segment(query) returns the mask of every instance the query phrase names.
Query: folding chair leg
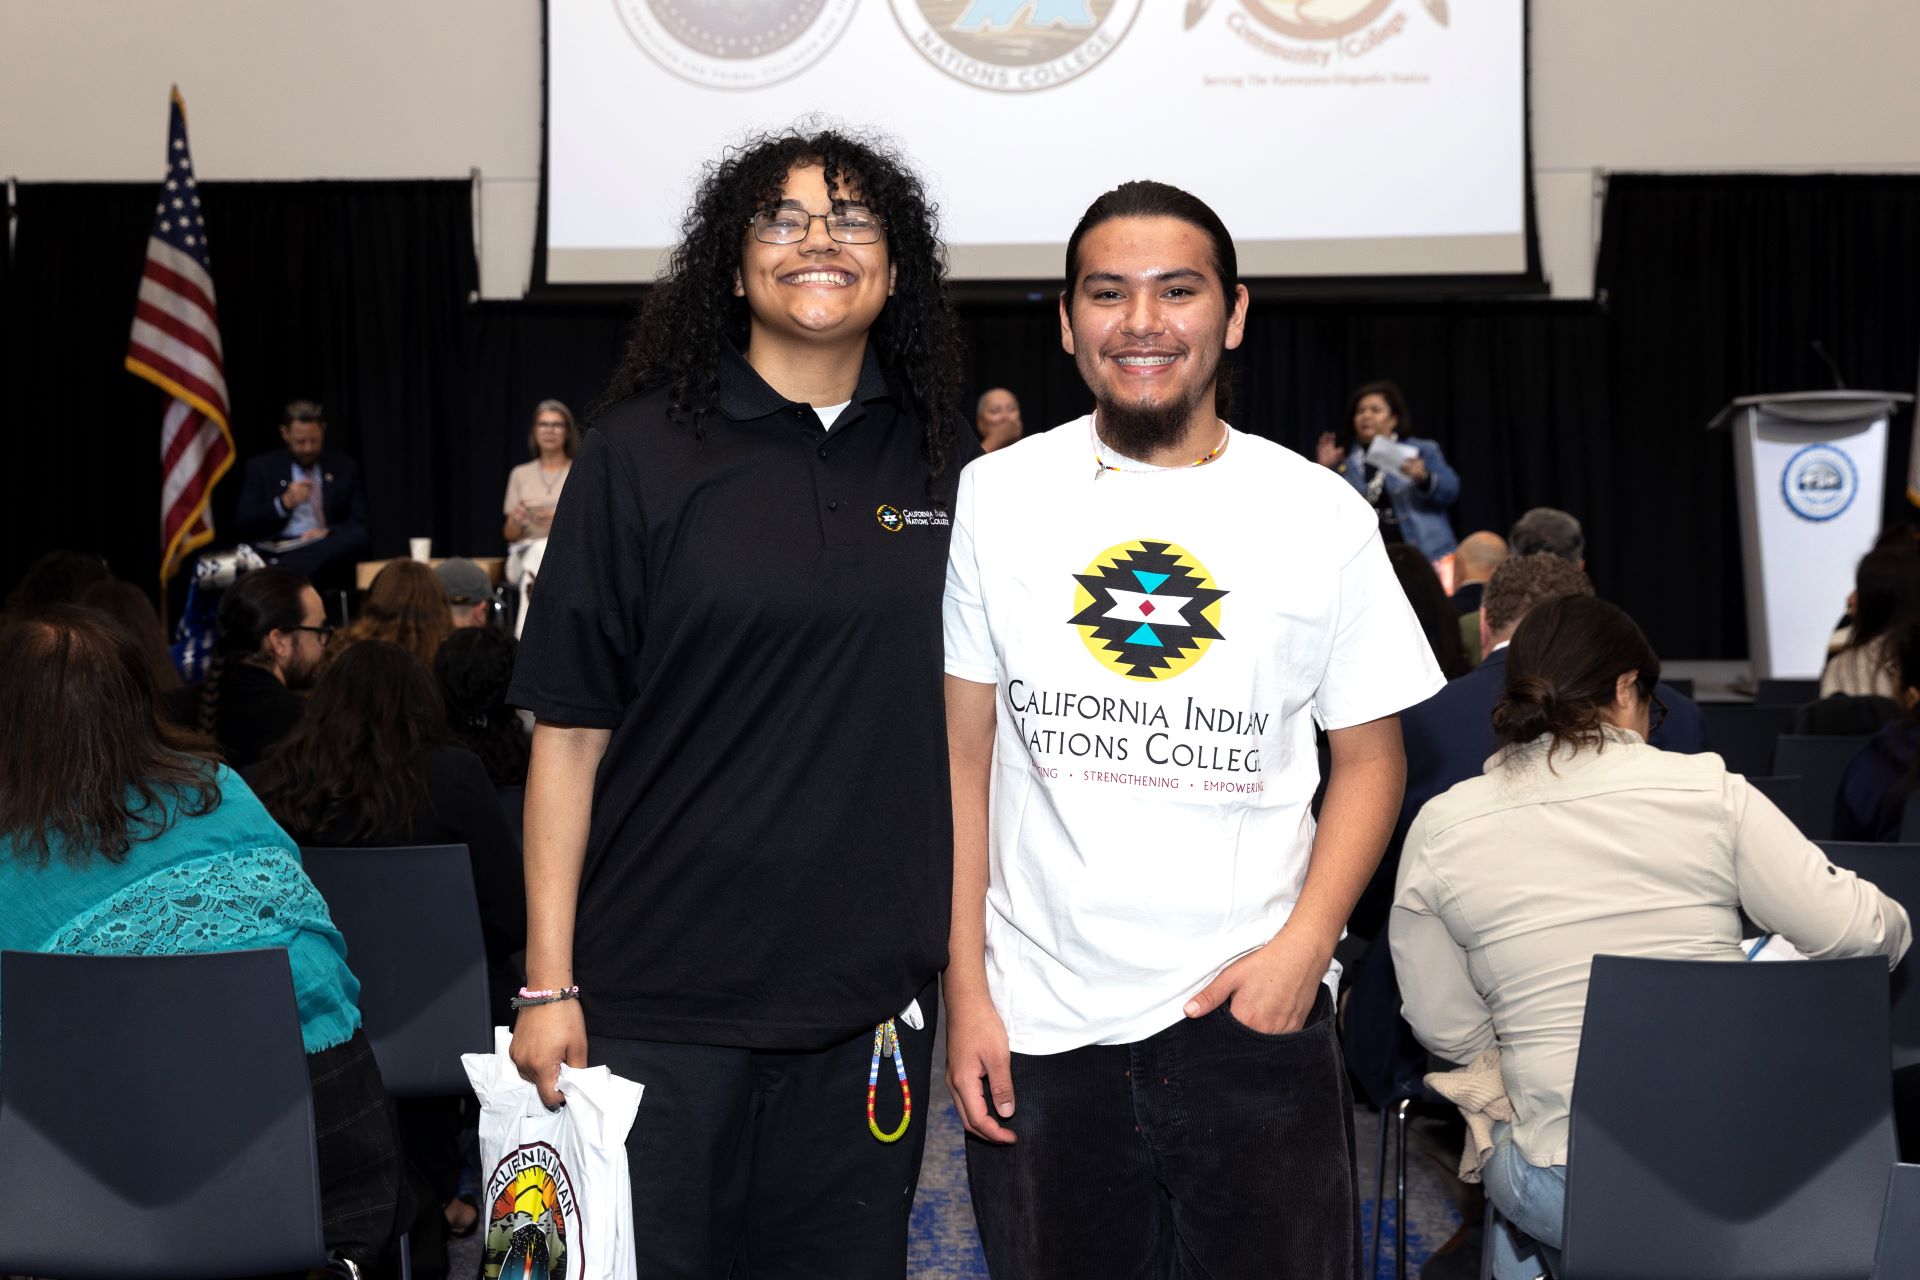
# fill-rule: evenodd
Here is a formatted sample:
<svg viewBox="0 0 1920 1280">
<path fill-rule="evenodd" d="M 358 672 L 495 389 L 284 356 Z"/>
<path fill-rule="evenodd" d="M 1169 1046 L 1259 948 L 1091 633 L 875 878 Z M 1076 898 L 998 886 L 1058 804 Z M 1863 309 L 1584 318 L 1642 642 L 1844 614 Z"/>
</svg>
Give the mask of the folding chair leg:
<svg viewBox="0 0 1920 1280">
<path fill-rule="evenodd" d="M 412 1275 L 409 1233 L 402 1232 L 399 1243 L 399 1252 L 401 1280 L 412 1280 Z"/>
<path fill-rule="evenodd" d="M 1379 1114 L 1379 1133 L 1376 1163 L 1376 1183 L 1367 1280 L 1373 1280 L 1377 1277 L 1384 1218 L 1384 1200 L 1388 1146 L 1389 1120 L 1387 1107 L 1381 1107 Z"/>
<path fill-rule="evenodd" d="M 1396 1280 L 1406 1280 L 1407 1254 L 1407 1197 L 1406 1193 L 1407 1165 L 1406 1144 L 1410 1099 L 1402 1099 L 1398 1105 L 1396 1115 Z"/>
</svg>

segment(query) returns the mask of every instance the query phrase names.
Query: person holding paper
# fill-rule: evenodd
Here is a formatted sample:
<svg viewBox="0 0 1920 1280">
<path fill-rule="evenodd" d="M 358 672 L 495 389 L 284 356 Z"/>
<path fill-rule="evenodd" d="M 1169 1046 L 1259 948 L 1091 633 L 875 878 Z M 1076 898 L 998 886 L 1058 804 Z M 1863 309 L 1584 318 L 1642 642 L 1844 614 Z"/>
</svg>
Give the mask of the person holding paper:
<svg viewBox="0 0 1920 1280">
<path fill-rule="evenodd" d="M 1333 432 L 1323 433 L 1317 442 L 1317 461 L 1341 473 L 1377 512 L 1383 541 L 1413 543 L 1429 561 L 1439 562 L 1454 551 L 1457 541 L 1447 513 L 1459 496 L 1460 480 L 1435 441 L 1410 436 L 1411 417 L 1400 389 L 1389 380 L 1364 384 L 1353 393 L 1347 410 L 1353 437 L 1344 447 Z"/>
</svg>

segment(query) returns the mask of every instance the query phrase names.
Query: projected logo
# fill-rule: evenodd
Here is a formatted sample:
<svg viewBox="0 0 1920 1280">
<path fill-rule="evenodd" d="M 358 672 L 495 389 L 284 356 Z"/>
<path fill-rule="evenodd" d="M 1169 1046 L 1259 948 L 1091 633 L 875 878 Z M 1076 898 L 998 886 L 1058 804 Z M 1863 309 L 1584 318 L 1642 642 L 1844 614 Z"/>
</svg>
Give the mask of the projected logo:
<svg viewBox="0 0 1920 1280">
<path fill-rule="evenodd" d="M 1831 444 L 1812 444 L 1801 449 L 1791 456 L 1783 470 L 1781 481 L 1783 496 L 1787 506 L 1796 514 L 1813 522 L 1836 518 L 1849 507 L 1859 489 L 1857 471 L 1850 456 Z"/>
<path fill-rule="evenodd" d="M 980 89 L 1017 93 L 1050 89 L 1078 77 L 1102 62 L 1128 33 L 1145 0 L 890 0 L 892 11 L 903 33 L 922 56 L 945 73 Z"/>
<path fill-rule="evenodd" d="M 821 59 L 847 29 L 859 0 L 612 0 L 630 36 L 648 56 L 671 73 L 695 84 L 718 90 L 753 90 L 791 78 Z"/>
<path fill-rule="evenodd" d="M 1074 612 L 1068 623 L 1080 629 L 1086 647 L 1103 666 L 1129 679 L 1151 681 L 1175 677 L 1193 666 L 1216 640 L 1225 639 L 1219 628 L 1221 602 L 1228 593 L 1215 586 L 1207 570 L 1190 552 L 1169 542 L 1141 540 L 1115 545 L 1097 555 L 1085 572 L 1075 575 Z"/>
<path fill-rule="evenodd" d="M 543 1142 L 522 1145 L 502 1159 L 490 1177 L 487 1189 L 489 1204 L 482 1275 L 487 1280 L 567 1280 L 569 1255 L 568 1220 L 576 1209 L 570 1177 L 555 1148 Z"/>
<path fill-rule="evenodd" d="M 1408 23 L 1405 0 L 1239 0 L 1238 7 L 1227 14 L 1226 24 L 1241 40 L 1279 59 L 1325 68 L 1337 59 L 1363 58 L 1407 31 Z M 1420 5 L 1440 27 L 1449 25 L 1448 0 L 1420 0 Z M 1188 0 L 1187 27 L 1195 26 L 1213 0 Z"/>
</svg>

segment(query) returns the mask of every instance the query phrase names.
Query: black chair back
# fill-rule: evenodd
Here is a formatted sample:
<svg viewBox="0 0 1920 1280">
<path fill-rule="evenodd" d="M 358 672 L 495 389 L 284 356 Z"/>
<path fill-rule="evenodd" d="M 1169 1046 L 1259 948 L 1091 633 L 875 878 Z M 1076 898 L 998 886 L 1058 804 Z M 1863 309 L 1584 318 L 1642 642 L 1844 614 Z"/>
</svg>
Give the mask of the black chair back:
<svg viewBox="0 0 1920 1280">
<path fill-rule="evenodd" d="M 1602 955 L 1593 963 L 1571 1112 L 1564 1280 L 1868 1280 L 1880 1212 L 1896 1150 L 1889 1079 L 1886 965 L 1879 957 L 1774 964 L 1652 960 Z"/>
<path fill-rule="evenodd" d="M 325 1262 L 309 1078 L 287 952 L 278 948 L 164 957 L 81 956 L 8 951 L 0 959 L 0 1003 L 5 1019 L 0 1051 L 0 1143 L 12 1184 L 0 1198 L 0 1272 L 79 1280 L 182 1280 L 306 1271 Z"/>
<path fill-rule="evenodd" d="M 1812 840 L 1830 839 L 1834 832 L 1835 807 L 1843 776 L 1848 765 L 1869 740 L 1864 737 L 1782 735 L 1776 739 L 1772 772 L 1777 775 L 1797 775 L 1803 779 L 1801 830 Z"/>
<path fill-rule="evenodd" d="M 1804 800 L 1803 780 L 1798 776 L 1765 775 L 1747 777 L 1747 782 L 1771 801 L 1805 833 L 1805 825 L 1802 815 Z"/>
<path fill-rule="evenodd" d="M 1850 869 L 1902 905 L 1916 924 L 1920 924 L 1920 844 L 1894 844 L 1821 841 L 1821 848 L 1835 865 Z M 1920 1064 L 1920 960 L 1911 951 L 1892 974 L 1891 1042 L 1893 1067 L 1897 1068 Z"/>
<path fill-rule="evenodd" d="M 304 868 L 325 898 L 348 947 L 348 964 L 361 983 L 360 1007 L 367 1036 L 389 1093 L 396 1097 L 463 1096 L 470 1088 L 459 1055 L 492 1051 L 486 961 L 468 851 L 464 844 L 362 849 L 302 848 Z"/>
<path fill-rule="evenodd" d="M 1797 707 L 1820 698 L 1818 678 L 1762 679 L 1757 682 L 1754 700 L 1755 705 Z"/>
<path fill-rule="evenodd" d="M 1777 772 L 1772 767 L 1775 739 L 1786 730 L 1794 713 L 1792 708 L 1709 702 L 1700 704 L 1706 728 L 1709 749 L 1721 755 L 1729 771 L 1748 776 Z"/>
<path fill-rule="evenodd" d="M 1920 1275 L 1920 1165 L 1900 1164 L 1895 1167 L 1888 1188 L 1871 1280 L 1909 1280 Z"/>
</svg>

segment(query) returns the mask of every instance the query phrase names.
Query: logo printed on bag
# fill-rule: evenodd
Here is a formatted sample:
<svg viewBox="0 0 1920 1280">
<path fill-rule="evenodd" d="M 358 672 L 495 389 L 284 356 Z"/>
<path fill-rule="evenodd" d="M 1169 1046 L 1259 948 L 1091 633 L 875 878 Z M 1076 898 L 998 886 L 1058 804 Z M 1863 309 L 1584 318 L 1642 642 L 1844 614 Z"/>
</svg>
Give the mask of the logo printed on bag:
<svg viewBox="0 0 1920 1280">
<path fill-rule="evenodd" d="M 1190 552 L 1169 542 L 1142 540 L 1119 544 L 1099 553 L 1084 573 L 1075 574 L 1074 615 L 1067 622 L 1079 628 L 1088 650 L 1104 667 L 1132 680 L 1153 681 L 1176 676 L 1193 666 L 1214 642 L 1225 638 L 1219 629 L 1221 601 L 1229 593 L 1216 587 L 1205 567 Z"/>
<path fill-rule="evenodd" d="M 486 1186 L 489 1203 L 485 1258 L 481 1274 L 487 1280 L 566 1280 L 569 1255 L 567 1218 L 576 1216 L 574 1184 L 557 1150 L 546 1142 L 521 1144 L 497 1164 Z"/>
</svg>

